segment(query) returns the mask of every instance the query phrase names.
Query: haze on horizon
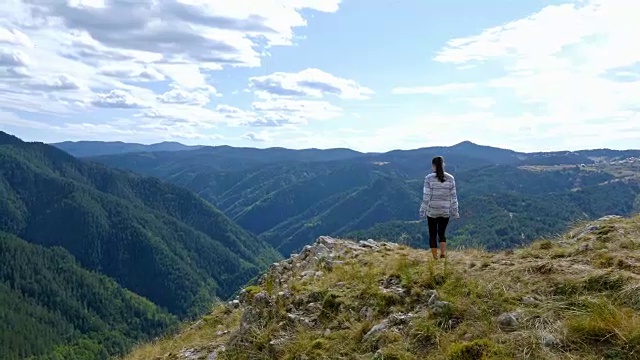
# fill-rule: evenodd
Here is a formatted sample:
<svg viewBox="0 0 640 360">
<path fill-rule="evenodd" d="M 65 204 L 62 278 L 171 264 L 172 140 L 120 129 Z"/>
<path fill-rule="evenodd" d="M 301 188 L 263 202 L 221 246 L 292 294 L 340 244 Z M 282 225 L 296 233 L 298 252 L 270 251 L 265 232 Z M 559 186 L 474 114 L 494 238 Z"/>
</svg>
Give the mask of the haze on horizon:
<svg viewBox="0 0 640 360">
<path fill-rule="evenodd" d="M 133 142 L 147 144 L 173 140 L 185 144 L 299 148 L 349 148 L 367 153 L 455 144 L 465 141 L 524 152 L 602 148 L 621 149 L 637 148 L 640 131 L 640 47 L 632 46 L 633 35 L 640 33 L 640 2 L 632 0 L 523 0 L 507 8 L 501 0 L 477 1 L 459 0 L 443 4 L 433 1 L 277 0 L 244 0 L 206 4 L 192 0 L 140 1 L 133 4 L 108 0 L 42 1 L 9 0 L 0 11 L 0 129 L 30 141 L 56 142 L 85 140 Z"/>
</svg>

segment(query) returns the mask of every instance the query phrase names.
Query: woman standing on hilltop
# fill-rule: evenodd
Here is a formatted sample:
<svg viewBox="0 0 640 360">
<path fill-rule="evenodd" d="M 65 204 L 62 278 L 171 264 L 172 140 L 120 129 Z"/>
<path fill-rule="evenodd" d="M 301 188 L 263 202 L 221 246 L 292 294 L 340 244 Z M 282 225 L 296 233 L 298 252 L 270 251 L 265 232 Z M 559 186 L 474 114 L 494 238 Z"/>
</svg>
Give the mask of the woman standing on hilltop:
<svg viewBox="0 0 640 360">
<path fill-rule="evenodd" d="M 440 257 L 445 259 L 446 253 L 446 240 L 445 233 L 450 217 L 459 218 L 459 214 L 458 203 L 455 180 L 452 175 L 444 171 L 444 159 L 440 155 L 432 159 L 432 167 L 434 172 L 425 177 L 423 191 L 423 200 L 421 205 L 419 214 L 421 219 L 427 218 L 428 222 L 430 247 L 434 259 L 437 259 L 438 252 L 437 237 L 439 237 L 440 243 Z"/>
</svg>

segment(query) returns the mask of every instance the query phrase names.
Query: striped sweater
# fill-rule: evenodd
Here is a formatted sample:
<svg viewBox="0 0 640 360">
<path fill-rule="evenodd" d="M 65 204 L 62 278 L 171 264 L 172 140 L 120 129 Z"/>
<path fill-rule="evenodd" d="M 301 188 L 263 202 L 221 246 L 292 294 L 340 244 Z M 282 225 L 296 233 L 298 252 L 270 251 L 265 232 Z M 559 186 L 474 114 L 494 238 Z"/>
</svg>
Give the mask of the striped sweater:
<svg viewBox="0 0 640 360">
<path fill-rule="evenodd" d="M 458 200 L 457 197 L 455 179 L 451 174 L 445 172 L 445 182 L 440 182 L 434 172 L 425 177 L 423 191 L 423 200 L 420 209 L 420 218 L 433 217 L 450 217 L 459 218 Z"/>
</svg>

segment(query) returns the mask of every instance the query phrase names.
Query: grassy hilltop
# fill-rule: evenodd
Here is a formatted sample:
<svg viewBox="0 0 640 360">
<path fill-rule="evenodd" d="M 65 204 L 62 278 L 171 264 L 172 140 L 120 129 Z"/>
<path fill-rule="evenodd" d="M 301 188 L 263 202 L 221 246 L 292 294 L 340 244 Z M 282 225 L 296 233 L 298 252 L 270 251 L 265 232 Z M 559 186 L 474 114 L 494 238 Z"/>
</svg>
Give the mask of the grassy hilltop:
<svg viewBox="0 0 640 360">
<path fill-rule="evenodd" d="M 160 359 L 622 359 L 640 359 L 640 215 L 632 218 L 611 217 L 578 226 L 559 238 L 540 240 L 525 248 L 497 253 L 468 250 L 450 253 L 447 261 L 433 261 L 427 252 L 396 244 L 368 241 L 354 242 L 323 237 L 297 255 L 272 266 L 257 284 L 244 288 L 236 301 L 215 307 L 209 315 L 184 327 L 180 333 L 136 348 L 125 360 Z"/>
</svg>

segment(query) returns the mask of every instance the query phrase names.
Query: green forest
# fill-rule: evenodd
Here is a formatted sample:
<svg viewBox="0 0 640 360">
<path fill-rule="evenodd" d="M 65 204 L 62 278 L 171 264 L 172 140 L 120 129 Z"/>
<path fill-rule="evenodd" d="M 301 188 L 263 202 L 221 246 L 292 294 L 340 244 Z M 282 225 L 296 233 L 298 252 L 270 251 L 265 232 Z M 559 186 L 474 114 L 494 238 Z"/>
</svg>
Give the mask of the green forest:
<svg viewBox="0 0 640 360">
<path fill-rule="evenodd" d="M 25 354 L 41 357 L 61 355 L 63 359 L 75 358 L 94 359 L 93 355 L 72 355 L 77 354 L 111 354 L 120 352 L 142 337 L 161 333 L 176 320 L 197 316 L 210 308 L 215 302 L 228 297 L 280 257 L 274 249 L 234 223 L 213 206 L 192 192 L 158 180 L 81 161 L 53 147 L 44 144 L 23 142 L 6 134 L 0 134 L 0 228 L 3 248 L 2 289 L 4 320 L 1 337 L 18 359 Z M 40 345 L 33 344 L 27 339 L 35 323 L 44 326 Z M 22 324 L 19 332 L 14 330 L 12 324 Z M 27 321 L 36 315 L 43 321 Z M 59 269 L 63 265 L 69 268 L 68 273 Z"/>
<path fill-rule="evenodd" d="M 28 143 L 0 131 L 0 317 L 0 345 L 8 359 L 105 359 L 125 353 L 133 346 L 176 329 L 180 322 L 200 316 L 218 302 L 228 300 L 272 264 L 325 235 L 359 239 L 390 240 L 421 248 L 427 245 L 426 223 L 417 221 L 423 178 L 429 170 L 430 156 L 444 154 L 448 169 L 456 178 L 462 218 L 451 222 L 449 239 L 452 246 L 497 250 L 523 246 L 537 238 L 560 233 L 576 221 L 612 214 L 626 215 L 640 211 L 639 166 L 611 164 L 635 153 L 598 150 L 574 153 L 525 154 L 466 143 L 447 148 L 430 148 L 369 155 L 346 149 L 319 150 L 255 149 L 224 147 L 187 147 L 163 143 L 157 152 L 134 152 L 141 147 L 112 143 L 102 149 L 99 142 L 72 144 L 69 151 L 85 154 L 123 153 L 80 159 L 53 146 L 40 143 Z"/>
<path fill-rule="evenodd" d="M 121 287 L 114 281 L 103 275 L 82 268 L 67 251 L 59 247 L 47 248 L 29 243 L 12 235 L 0 233 L 0 335 L 0 347 L 3 351 L 3 359 L 23 359 L 27 358 L 46 359 L 106 359 L 111 355 L 122 354 L 136 342 L 157 336 L 171 329 L 177 322 L 176 317 L 161 309 L 149 301 Z"/>
<path fill-rule="evenodd" d="M 557 234 L 574 222 L 610 214 L 627 215 L 640 209 L 638 179 L 625 173 L 623 178 L 606 163 L 639 155 L 640 151 L 591 150 L 576 152 L 539 153 L 525 154 L 465 142 L 450 148 L 439 147 L 377 154 L 365 154 L 341 149 L 300 151 L 280 149 L 248 149 L 224 147 L 206 147 L 191 151 L 123 154 L 95 157 L 89 160 L 162 178 L 175 184 L 192 190 L 216 206 L 237 223 L 277 249 L 284 257 L 296 252 L 322 235 L 395 240 L 410 238 L 413 245 L 421 247 L 426 245 L 426 224 L 416 223 L 422 193 L 422 180 L 430 168 L 430 159 L 436 155 L 444 155 L 448 170 L 456 177 L 462 219 L 451 223 L 450 238 L 456 246 L 477 247 L 495 250 L 525 245 L 537 238 Z M 640 173 L 640 169 L 633 169 L 631 175 Z"/>
</svg>

